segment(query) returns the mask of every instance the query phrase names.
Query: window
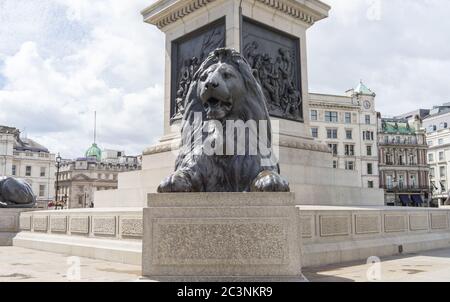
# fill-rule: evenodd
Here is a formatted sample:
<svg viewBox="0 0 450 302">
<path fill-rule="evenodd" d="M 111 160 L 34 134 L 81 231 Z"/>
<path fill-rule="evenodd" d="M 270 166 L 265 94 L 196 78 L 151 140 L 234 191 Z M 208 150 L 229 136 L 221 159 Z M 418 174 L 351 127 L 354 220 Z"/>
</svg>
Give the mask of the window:
<svg viewBox="0 0 450 302">
<path fill-rule="evenodd" d="M 351 113 L 347 112 L 345 114 L 345 123 L 347 124 L 351 124 Z"/>
<path fill-rule="evenodd" d="M 330 139 L 337 139 L 338 137 L 338 133 L 337 135 L 338 129 L 327 129 L 327 138 Z"/>
<path fill-rule="evenodd" d="M 351 140 L 352 138 L 352 130 L 346 130 L 346 139 Z"/>
<path fill-rule="evenodd" d="M 404 177 L 403 175 L 399 175 L 399 188 L 402 189 L 404 188 Z"/>
<path fill-rule="evenodd" d="M 374 132 L 372 131 L 363 131 L 363 140 L 367 140 L 372 141 L 374 140 Z"/>
<path fill-rule="evenodd" d="M 372 146 L 368 145 L 367 147 L 366 145 L 367 156 L 372 156 Z"/>
<path fill-rule="evenodd" d="M 365 115 L 365 123 L 366 125 L 370 125 L 371 124 L 371 120 L 370 115 Z"/>
<path fill-rule="evenodd" d="M 368 188 L 374 188 L 374 181 L 368 181 Z"/>
<path fill-rule="evenodd" d="M 373 165 L 372 163 L 368 163 L 367 166 L 367 174 L 369 175 L 373 175 Z"/>
<path fill-rule="evenodd" d="M 416 188 L 417 184 L 416 179 L 416 175 L 411 175 L 410 178 L 410 185 L 414 188 Z"/>
<path fill-rule="evenodd" d="M 318 114 L 317 110 L 311 110 L 311 121 L 317 121 L 318 119 Z"/>
<path fill-rule="evenodd" d="M 27 176 L 31 176 L 31 172 L 32 168 L 31 166 L 26 166 L 26 171 L 25 175 Z"/>
<path fill-rule="evenodd" d="M 404 164 L 404 159 L 402 155 L 399 155 L 398 159 L 399 161 L 399 165 L 404 165 L 405 163 Z"/>
<path fill-rule="evenodd" d="M 440 169 L 440 176 L 441 178 L 445 178 L 446 176 L 445 170 L 445 166 L 442 166 L 438 169 Z"/>
<path fill-rule="evenodd" d="M 428 161 L 429 163 L 434 162 L 434 154 L 433 153 L 429 153 L 428 156 Z"/>
<path fill-rule="evenodd" d="M 318 138 L 318 128 L 311 128 L 311 133 L 312 137 L 317 138 Z"/>
<path fill-rule="evenodd" d="M 434 141 L 430 140 L 428 141 L 427 142 L 428 147 L 429 146 L 433 146 L 433 142 Z"/>
<path fill-rule="evenodd" d="M 15 176 L 16 176 L 17 171 L 16 170 L 16 165 L 12 165 L 12 175 Z"/>
<path fill-rule="evenodd" d="M 435 176 L 435 168 L 433 167 L 434 168 L 430 168 L 430 173 L 429 171 L 430 178 L 434 178 Z"/>
<path fill-rule="evenodd" d="M 354 149 L 354 145 L 345 145 L 345 155 L 348 156 L 354 156 L 355 154 Z"/>
<path fill-rule="evenodd" d="M 44 185 L 39 185 L 39 197 L 43 197 L 45 196 L 46 186 Z"/>
<path fill-rule="evenodd" d="M 101 179 L 102 178 L 102 174 L 98 173 L 97 175 L 97 179 Z"/>
<path fill-rule="evenodd" d="M 40 175 L 41 177 L 45 177 L 46 175 L 46 168 L 45 167 L 41 167 L 40 170 Z"/>
<path fill-rule="evenodd" d="M 393 165 L 392 156 L 389 152 L 387 155 L 386 153 L 386 164 L 391 165 Z"/>
<path fill-rule="evenodd" d="M 440 152 L 439 153 L 439 161 L 444 161 L 444 152 L 442 151 Z"/>
<path fill-rule="evenodd" d="M 333 168 L 336 169 L 338 168 L 338 161 L 334 160 L 333 163 Z"/>
<path fill-rule="evenodd" d="M 330 122 L 337 123 L 338 121 L 338 114 L 339 113 L 335 112 L 326 111 L 325 114 L 325 120 L 326 122 Z"/>
<path fill-rule="evenodd" d="M 331 150 L 333 155 L 334 156 L 338 154 L 338 145 L 336 144 L 328 144 L 328 146 Z"/>
<path fill-rule="evenodd" d="M 388 189 L 392 189 L 393 187 L 392 175 L 387 175 L 386 178 L 386 186 Z"/>
<path fill-rule="evenodd" d="M 345 169 L 348 170 L 354 170 L 354 162 L 352 161 L 346 161 L 345 164 Z"/>
<path fill-rule="evenodd" d="M 438 145 L 443 145 L 444 144 L 444 140 L 443 139 L 439 139 L 438 141 Z"/>
</svg>

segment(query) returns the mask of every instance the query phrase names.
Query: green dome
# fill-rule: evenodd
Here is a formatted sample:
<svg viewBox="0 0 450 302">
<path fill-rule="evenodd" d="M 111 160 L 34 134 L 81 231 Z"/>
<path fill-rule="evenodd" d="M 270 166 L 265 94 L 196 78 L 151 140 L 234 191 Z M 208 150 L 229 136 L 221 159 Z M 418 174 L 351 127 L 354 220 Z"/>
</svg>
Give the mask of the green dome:
<svg viewBox="0 0 450 302">
<path fill-rule="evenodd" d="M 99 161 L 101 160 L 101 156 L 102 154 L 101 150 L 97 145 L 96 143 L 93 143 L 91 147 L 86 151 L 85 156 L 88 157 L 94 157 Z"/>
</svg>

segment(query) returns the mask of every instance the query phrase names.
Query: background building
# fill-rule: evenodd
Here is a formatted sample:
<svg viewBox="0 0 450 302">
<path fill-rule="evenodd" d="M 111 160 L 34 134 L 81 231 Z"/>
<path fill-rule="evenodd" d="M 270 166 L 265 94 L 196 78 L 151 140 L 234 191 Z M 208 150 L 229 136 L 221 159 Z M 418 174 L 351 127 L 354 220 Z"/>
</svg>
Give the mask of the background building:
<svg viewBox="0 0 450 302">
<path fill-rule="evenodd" d="M 118 177 L 118 173 L 141 169 L 141 159 L 137 156 L 126 156 L 123 151 L 106 150 L 102 152 L 95 142 L 85 153 L 85 157 L 74 160 L 64 160 L 61 164 L 59 176 L 59 197 L 65 204 L 67 208 L 81 208 L 93 206 L 94 195 L 94 191 L 117 189 Z"/>
<path fill-rule="evenodd" d="M 436 206 L 443 205 L 449 195 L 450 156 L 450 131 L 449 127 L 450 123 L 450 103 L 445 103 L 430 110 L 430 114 L 423 120 L 422 126 L 426 133 L 426 138 L 429 148 L 427 158 L 430 169 L 430 179 L 433 202 Z"/>
<path fill-rule="evenodd" d="M 311 93 L 309 102 L 311 133 L 313 137 L 322 142 L 328 144 L 334 156 L 333 167 L 340 169 L 355 170 L 359 172 L 361 176 L 361 186 L 367 188 L 379 188 L 377 137 L 377 113 L 375 110 L 375 94 L 361 82 L 356 89 L 352 89 L 348 91 L 346 96 L 342 96 Z"/>
<path fill-rule="evenodd" d="M 379 118 L 378 142 L 380 185 L 385 191 L 385 202 L 387 205 L 420 206 L 427 204 L 429 197 L 429 171 L 426 158 L 427 148 L 425 132 L 420 129 L 421 125 L 420 114 L 411 117 L 401 118 Z"/>
<path fill-rule="evenodd" d="M 30 184 L 34 193 L 37 197 L 37 206 L 46 208 L 48 202 L 54 199 L 55 187 L 54 188 L 55 176 L 55 155 L 49 152 L 47 148 L 30 139 L 21 137 L 18 129 L 12 127 L 0 126 L 0 176 L 22 178 Z"/>
</svg>

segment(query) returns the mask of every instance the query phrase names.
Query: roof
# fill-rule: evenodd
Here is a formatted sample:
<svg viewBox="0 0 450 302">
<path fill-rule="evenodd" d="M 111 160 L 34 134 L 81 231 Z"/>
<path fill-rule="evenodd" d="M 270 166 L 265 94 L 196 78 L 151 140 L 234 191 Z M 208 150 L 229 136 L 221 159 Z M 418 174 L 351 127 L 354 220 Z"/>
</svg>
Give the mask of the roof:
<svg viewBox="0 0 450 302">
<path fill-rule="evenodd" d="M 88 158 L 96 158 L 99 162 L 101 159 L 102 152 L 101 150 L 97 145 L 96 143 L 93 143 L 91 147 L 86 151 L 85 156 Z"/>
<path fill-rule="evenodd" d="M 17 140 L 16 141 L 14 147 L 15 150 L 20 151 L 27 151 L 38 152 L 49 153 L 49 150 L 35 141 L 31 139 L 27 138 L 21 138 Z"/>
<path fill-rule="evenodd" d="M 375 93 L 368 88 L 361 80 L 359 84 L 355 89 L 354 91 L 357 95 L 358 94 L 366 95 L 375 96 Z"/>
<path fill-rule="evenodd" d="M 407 120 L 399 119 L 382 119 L 382 130 L 384 133 L 391 134 L 415 134 L 415 129 L 410 127 L 409 124 Z"/>
</svg>

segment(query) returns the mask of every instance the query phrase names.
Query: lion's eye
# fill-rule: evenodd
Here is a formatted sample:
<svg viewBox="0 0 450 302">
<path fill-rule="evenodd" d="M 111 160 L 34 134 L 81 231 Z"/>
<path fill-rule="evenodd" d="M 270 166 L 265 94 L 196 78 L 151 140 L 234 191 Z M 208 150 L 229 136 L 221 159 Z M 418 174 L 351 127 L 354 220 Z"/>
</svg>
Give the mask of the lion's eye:
<svg viewBox="0 0 450 302">
<path fill-rule="evenodd" d="M 229 79 L 233 77 L 233 75 L 229 72 L 224 72 L 223 75 L 224 80 L 225 79 Z"/>
<path fill-rule="evenodd" d="M 203 73 L 200 77 L 200 81 L 204 82 L 205 81 L 206 81 L 208 77 L 208 73 Z"/>
</svg>

